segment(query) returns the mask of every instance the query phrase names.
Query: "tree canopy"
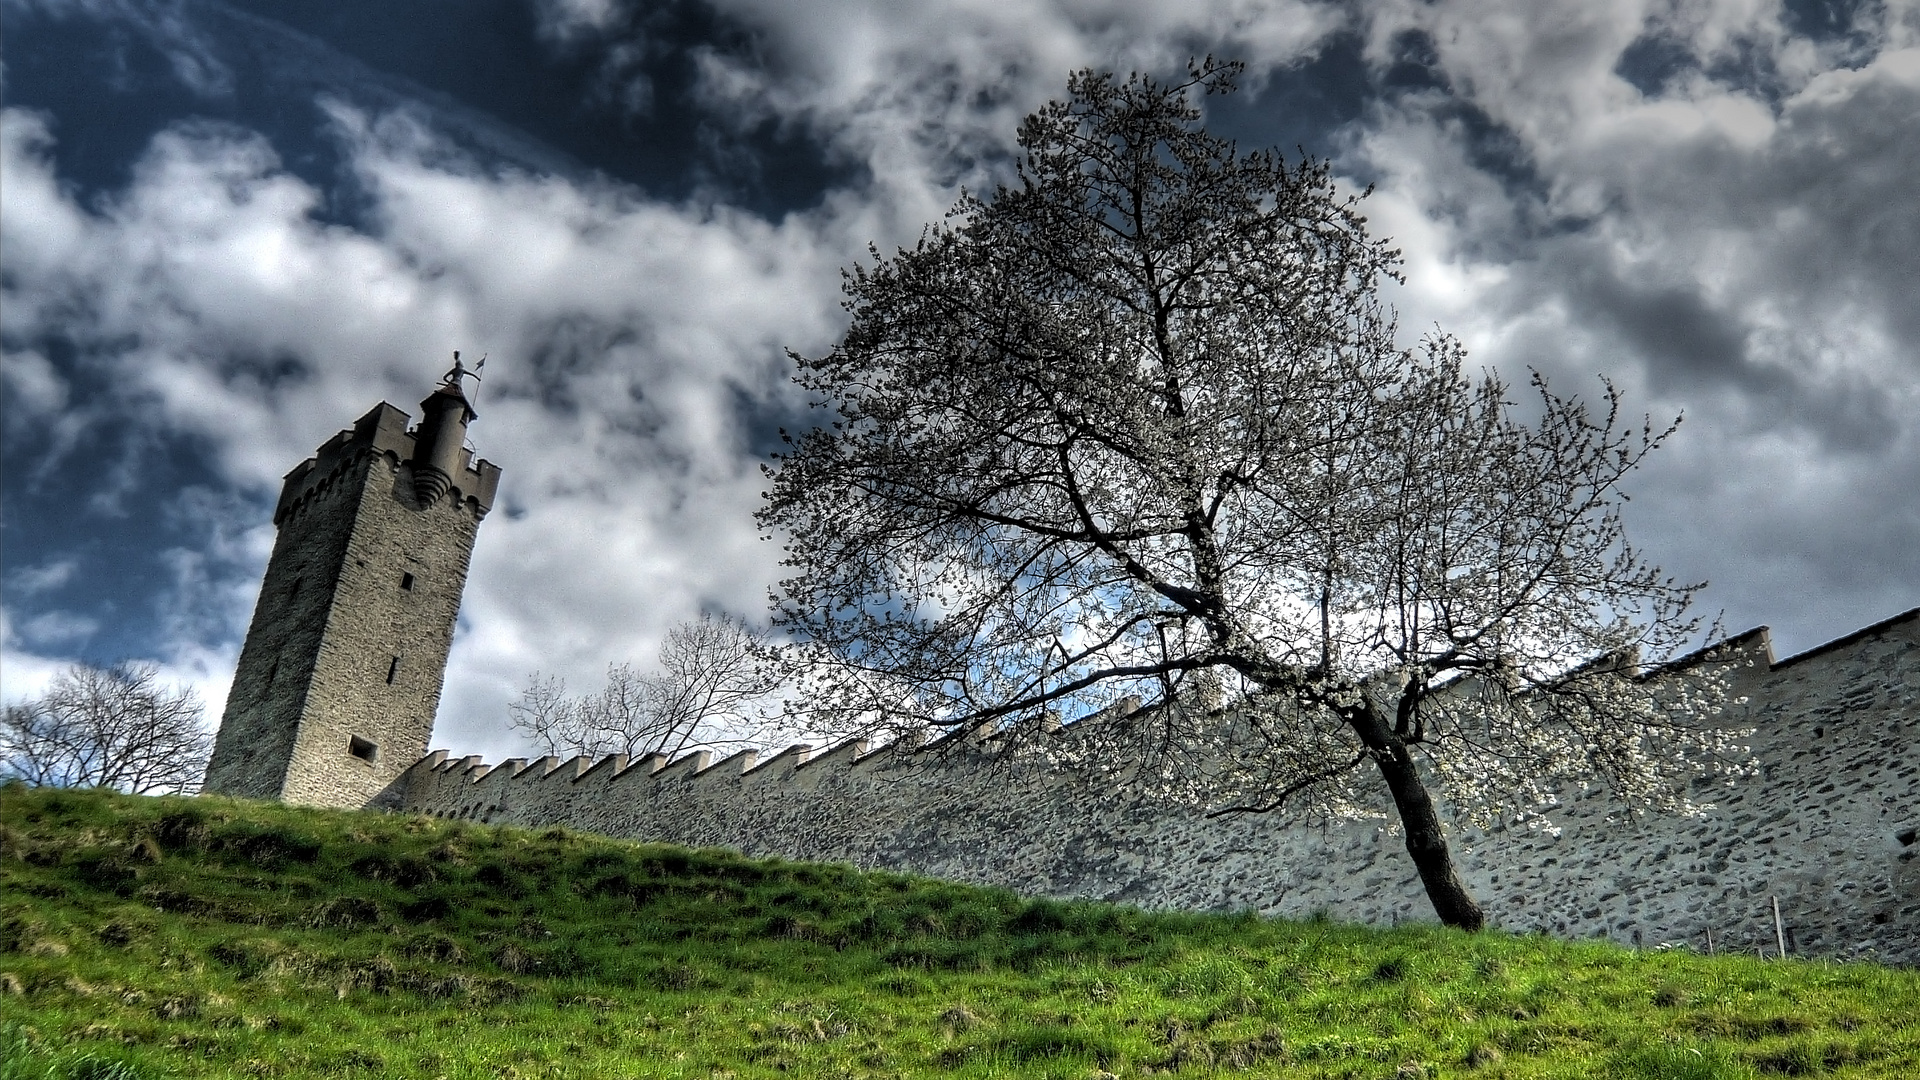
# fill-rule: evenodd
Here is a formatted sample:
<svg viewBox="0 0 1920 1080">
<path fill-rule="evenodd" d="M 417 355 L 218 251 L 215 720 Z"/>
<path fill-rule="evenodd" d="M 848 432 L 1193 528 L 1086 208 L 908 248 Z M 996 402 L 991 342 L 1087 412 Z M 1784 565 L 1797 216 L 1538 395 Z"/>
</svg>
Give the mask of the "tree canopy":
<svg viewBox="0 0 1920 1080">
<path fill-rule="evenodd" d="M 1554 394 L 1537 374 L 1524 411 L 1494 373 L 1469 374 L 1460 343 L 1438 330 L 1408 349 L 1379 290 L 1398 273 L 1398 252 L 1368 233 L 1358 196 L 1342 195 L 1325 163 L 1240 148 L 1205 131 L 1194 97 L 1231 91 L 1238 66 L 1206 59 L 1172 82 L 1083 71 L 1021 127 L 1018 182 L 963 199 L 914 246 L 845 273 L 849 330 L 825 356 L 795 356 L 797 380 L 831 415 L 822 427 L 786 436 L 760 521 L 788 543 L 774 618 L 814 662 L 809 701 L 866 724 L 1023 727 L 1046 715 L 1086 715 L 1133 695 L 1159 707 L 1134 735 L 1215 809 L 1350 812 L 1383 782 L 1439 917 L 1476 928 L 1483 916 L 1455 872 L 1428 781 L 1440 779 L 1453 803 L 1490 814 L 1540 803 L 1562 778 L 1598 776 L 1631 800 L 1676 802 L 1672 777 L 1725 743 L 1702 721 L 1716 706 L 1711 683 L 1640 678 L 1639 663 L 1671 656 L 1698 634 L 1693 586 L 1673 581 L 1626 541 L 1619 485 L 1674 428 L 1623 422 L 1611 384 L 1599 409 Z"/>
</svg>

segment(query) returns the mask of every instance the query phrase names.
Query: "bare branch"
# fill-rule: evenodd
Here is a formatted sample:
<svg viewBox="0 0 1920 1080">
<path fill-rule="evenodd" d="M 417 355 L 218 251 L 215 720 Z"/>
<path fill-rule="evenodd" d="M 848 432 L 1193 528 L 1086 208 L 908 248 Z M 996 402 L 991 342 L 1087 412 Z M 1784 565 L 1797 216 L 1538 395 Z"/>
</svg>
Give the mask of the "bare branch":
<svg viewBox="0 0 1920 1080">
<path fill-rule="evenodd" d="M 109 787 L 135 794 L 197 792 L 212 748 L 212 739 L 203 722 L 203 706 L 191 688 L 162 689 L 152 664 L 122 663 L 103 668 L 76 663 L 54 678 L 43 697 L 6 707 L 0 723 L 0 775 L 39 785 L 71 787 Z"/>
<path fill-rule="evenodd" d="M 671 627 L 660 650 L 658 674 L 644 674 L 625 664 L 609 665 L 606 683 L 597 694 L 569 697 L 562 679 L 535 674 L 509 709 L 509 724 L 550 755 L 593 755 L 624 754 L 634 758 L 656 753 L 675 755 L 697 746 L 755 745 L 762 741 L 765 725 L 759 709 L 779 687 L 780 673 L 761 633 L 732 618 L 703 614 L 696 620 Z"/>
</svg>

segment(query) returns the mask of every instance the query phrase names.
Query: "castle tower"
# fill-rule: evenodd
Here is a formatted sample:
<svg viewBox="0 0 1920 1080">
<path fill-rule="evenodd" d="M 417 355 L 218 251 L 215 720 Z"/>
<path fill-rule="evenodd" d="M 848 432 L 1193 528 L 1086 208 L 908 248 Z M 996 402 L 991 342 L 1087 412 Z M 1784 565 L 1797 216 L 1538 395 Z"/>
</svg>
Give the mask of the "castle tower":
<svg viewBox="0 0 1920 1080">
<path fill-rule="evenodd" d="M 476 416 L 461 387 L 465 372 L 456 355 L 455 368 L 421 406 L 421 424 L 409 431 L 407 414 L 384 401 L 287 475 L 274 517 L 278 534 L 219 730 L 203 790 L 212 793 L 335 807 L 386 805 L 398 797 L 391 785 L 427 751 L 473 542 L 494 497 L 501 470 L 464 449 L 466 428 Z"/>
</svg>

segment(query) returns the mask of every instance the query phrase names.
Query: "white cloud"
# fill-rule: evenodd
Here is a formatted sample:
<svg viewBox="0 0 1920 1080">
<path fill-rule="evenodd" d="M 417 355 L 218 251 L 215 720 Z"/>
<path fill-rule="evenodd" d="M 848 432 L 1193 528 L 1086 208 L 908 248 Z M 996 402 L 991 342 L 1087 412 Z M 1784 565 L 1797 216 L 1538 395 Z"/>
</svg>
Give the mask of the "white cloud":
<svg viewBox="0 0 1920 1080">
<path fill-rule="evenodd" d="M 78 566 L 77 560 L 69 558 L 51 560 L 34 565 L 14 568 L 6 574 L 5 583 L 7 591 L 16 595 L 23 594 L 32 595 L 58 588 L 72 579 Z"/>
<path fill-rule="evenodd" d="M 17 424 L 43 420 L 60 415 L 68 406 L 69 390 L 66 382 L 45 355 L 35 349 L 7 351 L 0 359 L 0 387 L 4 387 L 10 421 Z"/>
<path fill-rule="evenodd" d="M 25 649 L 7 608 L 0 608 L 0 702 L 12 704 L 37 697 L 44 693 L 46 687 L 65 665 L 64 660 Z"/>
<path fill-rule="evenodd" d="M 57 646 L 85 639 L 95 632 L 99 625 L 97 620 L 62 612 L 56 611 L 39 615 L 25 621 L 18 629 L 20 639 L 37 647 Z"/>
</svg>

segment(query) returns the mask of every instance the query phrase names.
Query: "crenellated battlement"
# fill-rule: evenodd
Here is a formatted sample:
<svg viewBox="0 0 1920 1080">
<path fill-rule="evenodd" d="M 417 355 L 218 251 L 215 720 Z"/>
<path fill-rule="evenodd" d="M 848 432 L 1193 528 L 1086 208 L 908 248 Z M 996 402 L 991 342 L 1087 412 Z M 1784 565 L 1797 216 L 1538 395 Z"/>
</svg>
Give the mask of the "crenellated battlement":
<svg viewBox="0 0 1920 1080">
<path fill-rule="evenodd" d="M 1203 808 L 1156 802 L 1033 755 L 1005 754 L 988 730 L 949 733 L 930 744 L 843 742 L 818 750 L 799 744 L 765 757 L 747 750 L 715 760 L 707 751 L 663 757 L 484 762 L 435 752 L 403 778 L 405 809 L 439 816 L 534 827 L 561 825 L 608 835 L 910 871 L 1041 895 L 1097 898 L 1163 908 L 1238 909 L 1386 924 L 1431 917 L 1403 847 L 1379 820 L 1309 824 L 1276 815 L 1207 817 Z M 1728 785 L 1697 817 L 1643 816 L 1622 826 L 1599 793 L 1571 792 L 1539 823 L 1454 829 L 1462 873 L 1497 925 L 1573 937 L 1599 935 L 1630 943 L 1703 942 L 1710 928 L 1720 948 L 1772 947 L 1769 897 L 1779 897 L 1796 952 L 1920 961 L 1920 608 L 1776 663 L 1765 627 L 1729 639 L 1682 661 L 1720 665 L 1733 684 L 1725 723 L 1749 730 L 1758 769 Z M 1068 745 L 1109 725 L 1135 722 L 1138 703 L 1123 704 L 1039 735 Z"/>
<path fill-rule="evenodd" d="M 273 519 L 278 528 L 303 514 L 310 506 L 336 492 L 370 456 L 381 455 L 394 472 L 407 471 L 405 490 L 412 491 L 412 472 L 418 431 L 409 427 L 410 414 L 383 401 L 349 427 L 340 431 L 286 475 Z M 477 518 L 486 516 L 496 496 L 500 475 L 500 468 L 463 448 L 449 482 L 454 504 L 465 508 Z"/>
</svg>

